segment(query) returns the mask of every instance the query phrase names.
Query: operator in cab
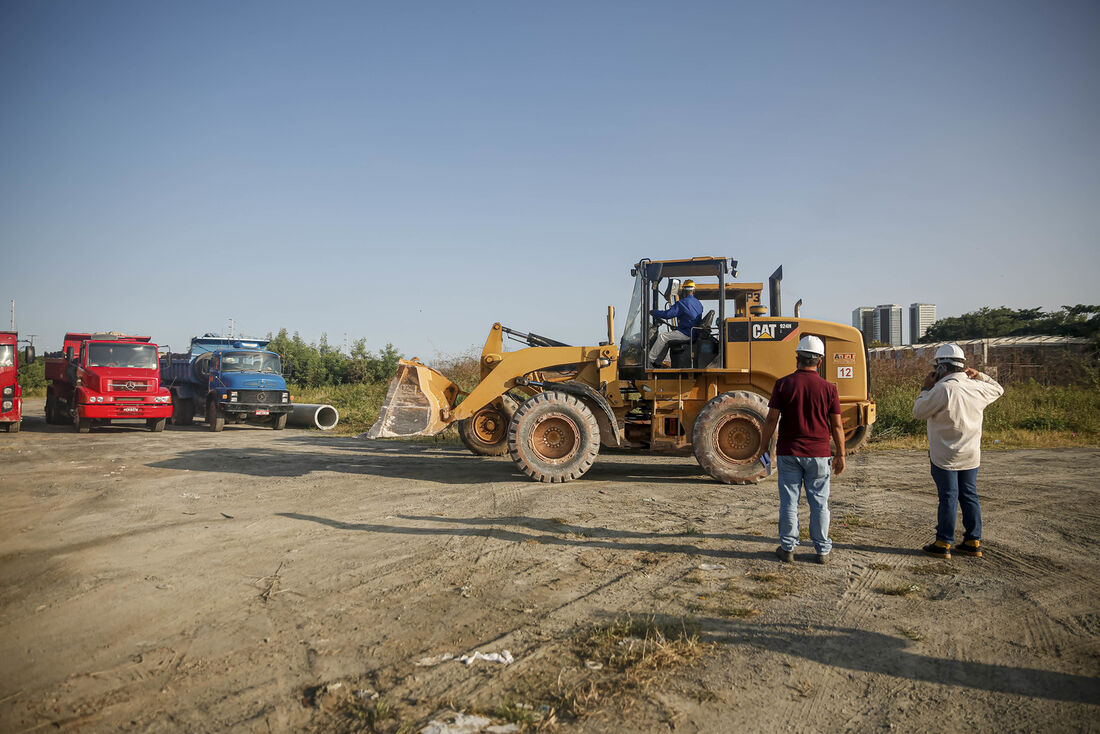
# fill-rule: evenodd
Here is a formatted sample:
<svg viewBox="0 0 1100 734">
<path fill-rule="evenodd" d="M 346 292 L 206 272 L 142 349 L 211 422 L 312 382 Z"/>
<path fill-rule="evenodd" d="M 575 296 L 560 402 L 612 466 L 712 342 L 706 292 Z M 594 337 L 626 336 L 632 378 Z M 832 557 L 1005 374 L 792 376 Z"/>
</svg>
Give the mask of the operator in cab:
<svg viewBox="0 0 1100 734">
<path fill-rule="evenodd" d="M 703 311 L 700 301 L 695 298 L 695 282 L 689 279 L 683 282 L 679 291 L 679 300 L 670 308 L 665 310 L 651 309 L 651 315 L 666 320 L 677 319 L 676 329 L 661 332 L 654 341 L 648 356 L 650 365 L 654 368 L 660 368 L 671 345 L 677 343 L 690 343 L 692 329 L 699 325 Z"/>
</svg>

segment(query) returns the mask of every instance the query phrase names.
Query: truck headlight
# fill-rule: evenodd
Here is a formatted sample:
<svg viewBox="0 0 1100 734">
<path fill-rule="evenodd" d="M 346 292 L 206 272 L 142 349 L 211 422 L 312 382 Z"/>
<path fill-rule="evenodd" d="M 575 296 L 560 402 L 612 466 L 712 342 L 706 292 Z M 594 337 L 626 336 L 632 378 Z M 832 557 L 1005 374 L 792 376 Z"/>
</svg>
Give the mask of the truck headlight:
<svg viewBox="0 0 1100 734">
<path fill-rule="evenodd" d="M 238 395 L 237 391 L 231 391 L 229 395 L 230 395 L 229 400 L 234 403 L 238 401 Z"/>
<path fill-rule="evenodd" d="M 289 402 L 289 393 L 287 392 L 283 392 L 281 400 L 284 404 Z"/>
<path fill-rule="evenodd" d="M 13 406 L 13 401 L 5 399 L 2 403 L 2 411 L 5 412 L 12 410 Z"/>
<path fill-rule="evenodd" d="M 8 385 L 3 388 L 2 393 L 3 398 L 9 398 L 14 396 L 14 385 Z"/>
</svg>

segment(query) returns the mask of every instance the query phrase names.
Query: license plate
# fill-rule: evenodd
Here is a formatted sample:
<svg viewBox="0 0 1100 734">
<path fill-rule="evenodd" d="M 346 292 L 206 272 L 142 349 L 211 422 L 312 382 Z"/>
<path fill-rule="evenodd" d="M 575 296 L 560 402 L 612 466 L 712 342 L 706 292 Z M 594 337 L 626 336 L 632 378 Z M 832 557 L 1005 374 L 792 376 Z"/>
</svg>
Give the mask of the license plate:
<svg viewBox="0 0 1100 734">
<path fill-rule="evenodd" d="M 269 415 L 270 411 L 265 409 L 255 410 L 255 415 Z"/>
<path fill-rule="evenodd" d="M 139 412 L 139 408 L 137 407 L 123 407 L 122 410 L 124 412 L 131 413 L 135 413 Z"/>
</svg>

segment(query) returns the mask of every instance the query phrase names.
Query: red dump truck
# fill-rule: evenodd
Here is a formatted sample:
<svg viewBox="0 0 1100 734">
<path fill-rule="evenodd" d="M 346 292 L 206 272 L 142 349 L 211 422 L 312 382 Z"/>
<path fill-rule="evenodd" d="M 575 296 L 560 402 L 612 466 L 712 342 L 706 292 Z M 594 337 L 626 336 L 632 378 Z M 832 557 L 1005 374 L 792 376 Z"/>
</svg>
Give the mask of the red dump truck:
<svg viewBox="0 0 1100 734">
<path fill-rule="evenodd" d="M 69 333 L 65 335 L 62 352 L 46 356 L 45 376 L 48 383 L 46 402 L 46 419 L 48 423 L 62 424 L 70 422 L 78 432 L 87 433 L 93 425 L 103 425 L 122 420 L 144 420 L 149 430 L 161 432 L 172 413 L 171 394 L 160 383 L 157 347 L 148 336 L 131 336 L 112 333 Z"/>
<path fill-rule="evenodd" d="M 0 331 L 0 428 L 9 432 L 18 432 L 21 427 L 21 389 L 18 383 L 19 352 L 17 347 L 18 339 L 17 333 L 13 331 Z M 29 363 L 34 360 L 34 349 L 28 346 L 23 353 L 24 362 Z"/>
</svg>

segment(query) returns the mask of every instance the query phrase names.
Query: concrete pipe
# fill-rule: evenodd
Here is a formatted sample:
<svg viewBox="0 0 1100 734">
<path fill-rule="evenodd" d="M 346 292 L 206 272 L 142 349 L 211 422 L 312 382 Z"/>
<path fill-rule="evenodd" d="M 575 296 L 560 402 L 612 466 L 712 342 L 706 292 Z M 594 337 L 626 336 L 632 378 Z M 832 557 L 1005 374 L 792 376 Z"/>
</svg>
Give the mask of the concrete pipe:
<svg viewBox="0 0 1100 734">
<path fill-rule="evenodd" d="M 314 427 L 323 430 L 331 430 L 337 425 L 339 417 L 337 409 L 331 405 L 323 404 L 294 404 L 288 418 L 288 423 L 293 426 Z"/>
</svg>

